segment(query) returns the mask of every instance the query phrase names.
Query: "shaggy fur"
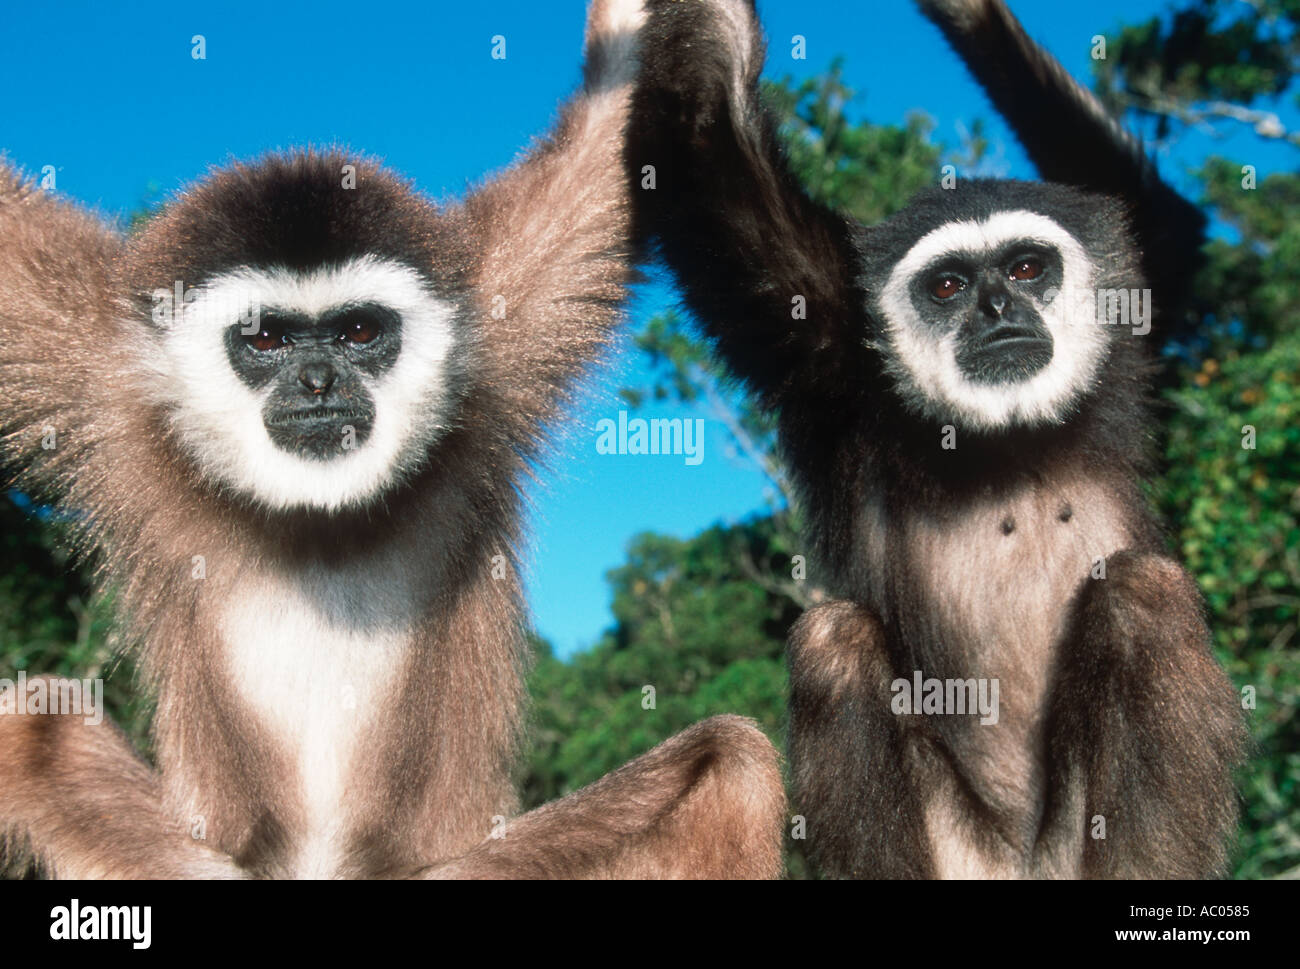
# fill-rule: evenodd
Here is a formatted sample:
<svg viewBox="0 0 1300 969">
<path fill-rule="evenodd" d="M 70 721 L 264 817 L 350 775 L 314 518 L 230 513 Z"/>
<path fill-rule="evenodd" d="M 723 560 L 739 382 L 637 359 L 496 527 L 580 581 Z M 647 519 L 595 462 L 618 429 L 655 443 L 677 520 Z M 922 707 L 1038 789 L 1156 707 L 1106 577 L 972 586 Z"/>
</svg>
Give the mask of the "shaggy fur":
<svg viewBox="0 0 1300 969">
<path fill-rule="evenodd" d="M 652 1 L 626 159 L 637 205 L 638 237 L 663 256 L 720 354 L 777 420 L 820 569 L 811 576 L 845 600 L 811 609 L 790 634 L 791 754 L 797 808 L 808 816 L 808 850 L 825 873 L 843 876 L 1199 876 L 1222 872 L 1237 808 L 1231 773 L 1244 748 L 1241 718 L 1228 680 L 1213 661 L 1195 587 L 1165 553 L 1140 487 L 1149 472 L 1151 347 L 1178 316 L 1201 235 L 1195 209 L 1162 184 L 1133 141 L 1021 31 L 1000 2 L 928 3 L 1046 173 L 1076 186 L 962 180 L 954 190 L 932 189 L 879 226 L 861 226 L 808 198 L 789 171 L 758 93 L 763 44 L 750 0 Z M 1079 286 L 1154 290 L 1157 329 L 1146 337 L 1112 325 L 1066 349 L 1075 368 L 1027 407 L 1006 387 L 1004 401 L 969 401 L 936 392 L 943 361 L 916 332 L 911 347 L 898 338 L 909 317 L 889 281 L 900 261 L 937 231 L 965 244 L 991 223 L 1018 211 L 1015 226 L 1056 226 L 1055 246 L 1077 239 Z M 971 716 L 893 714 L 890 684 L 921 670 L 925 677 L 998 680 L 1002 715 L 990 726 Z M 645 165 L 656 166 L 657 188 L 639 189 Z M 1092 838 L 1095 814 L 1105 816 L 1107 840 Z M 796 295 L 806 301 L 806 320 L 791 313 Z M 955 432 L 956 449 L 943 447 L 946 424 Z"/>
<path fill-rule="evenodd" d="M 342 152 L 294 152 L 220 170 L 179 197 L 129 243 L 88 214 L 34 189 L 8 168 L 0 168 L 0 415 L 5 457 L 22 469 L 21 484 L 42 490 L 79 514 L 81 550 L 98 552 L 99 579 L 114 589 L 125 632 L 159 701 L 154 725 L 160 777 L 144 766 L 111 726 L 89 727 L 76 718 L 0 716 L 0 832 L 58 876 L 356 877 L 430 875 L 767 877 L 779 873 L 783 796 L 775 751 L 751 722 L 712 719 L 642 757 L 609 779 L 512 824 L 507 838 L 487 840 L 497 817 L 514 813 L 525 651 L 518 569 L 522 480 L 572 382 L 607 343 L 629 278 L 629 209 L 620 160 L 641 7 L 627 0 L 595 0 L 589 19 L 586 83 L 547 140 L 460 203 L 439 209 L 373 163 Z M 242 455 L 227 460 L 239 474 L 220 474 L 234 430 L 187 419 L 183 406 L 217 407 L 199 364 L 158 368 L 166 347 L 204 338 L 202 299 L 234 274 L 308 301 L 375 285 L 403 318 L 403 352 L 436 329 L 443 352 L 407 382 L 438 384 L 375 484 L 333 501 Z M 180 282 L 201 294 L 190 333 L 153 320 L 151 294 Z M 225 422 L 260 422 L 255 406 L 229 409 Z M 355 190 L 341 189 L 343 165 L 357 165 Z"/>
</svg>

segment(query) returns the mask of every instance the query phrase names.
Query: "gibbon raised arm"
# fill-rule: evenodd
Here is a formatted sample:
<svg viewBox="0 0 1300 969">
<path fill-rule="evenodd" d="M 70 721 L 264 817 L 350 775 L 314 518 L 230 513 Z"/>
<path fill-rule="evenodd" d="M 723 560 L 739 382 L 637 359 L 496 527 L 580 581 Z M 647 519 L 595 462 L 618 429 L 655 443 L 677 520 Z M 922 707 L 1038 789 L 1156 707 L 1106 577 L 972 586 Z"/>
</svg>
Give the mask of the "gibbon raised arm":
<svg viewBox="0 0 1300 969">
<path fill-rule="evenodd" d="M 857 285 L 851 226 L 847 220 L 806 196 L 783 160 L 773 123 L 758 97 L 758 79 L 763 61 L 763 43 L 745 4 L 648 2 L 651 14 L 644 29 L 646 55 L 635 95 L 626 151 L 639 241 L 651 241 L 672 270 L 691 307 L 731 367 L 768 406 L 781 407 L 787 394 L 809 392 L 812 375 L 856 374 L 864 356 L 852 352 L 852 335 L 863 330 L 866 319 Z"/>
</svg>

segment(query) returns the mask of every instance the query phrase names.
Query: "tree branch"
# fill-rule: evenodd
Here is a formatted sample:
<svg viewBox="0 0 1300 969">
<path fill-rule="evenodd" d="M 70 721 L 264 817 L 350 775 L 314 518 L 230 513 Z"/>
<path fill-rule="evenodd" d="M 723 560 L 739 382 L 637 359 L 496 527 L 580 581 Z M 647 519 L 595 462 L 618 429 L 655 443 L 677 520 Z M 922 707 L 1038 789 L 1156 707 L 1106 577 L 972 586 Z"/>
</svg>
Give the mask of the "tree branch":
<svg viewBox="0 0 1300 969">
<path fill-rule="evenodd" d="M 1185 105 L 1155 92 L 1145 91 L 1135 95 L 1121 92 L 1120 101 L 1127 107 L 1173 119 L 1221 138 L 1212 121 L 1229 120 L 1250 126 L 1256 135 L 1267 140 L 1283 141 L 1300 149 L 1300 132 L 1288 131 L 1276 113 L 1247 107 L 1220 100 L 1212 101 L 1194 107 Z"/>
</svg>

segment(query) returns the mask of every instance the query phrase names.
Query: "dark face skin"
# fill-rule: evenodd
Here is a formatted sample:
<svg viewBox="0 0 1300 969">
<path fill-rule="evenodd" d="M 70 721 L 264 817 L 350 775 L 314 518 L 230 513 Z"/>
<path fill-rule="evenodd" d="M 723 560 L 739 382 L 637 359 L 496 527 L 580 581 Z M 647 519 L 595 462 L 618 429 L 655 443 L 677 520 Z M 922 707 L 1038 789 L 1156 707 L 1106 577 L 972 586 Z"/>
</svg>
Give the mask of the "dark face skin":
<svg viewBox="0 0 1300 969">
<path fill-rule="evenodd" d="M 945 256 L 915 277 L 912 286 L 912 301 L 923 321 L 957 334 L 956 362 L 965 376 L 974 382 L 995 384 L 1027 379 L 1051 362 L 1054 343 L 1036 307 L 1047 300 L 1047 291 L 1061 288 L 1062 266 L 1059 252 L 1039 245 L 1015 243 L 991 254 Z"/>
<path fill-rule="evenodd" d="M 390 309 L 372 303 L 334 308 L 318 317 L 262 310 L 258 333 L 247 333 L 237 325 L 226 331 L 227 358 L 238 377 L 252 389 L 272 388 L 261 417 L 275 446 L 303 457 L 327 460 L 365 443 L 374 425 L 375 407 L 367 386 L 395 363 L 401 348 L 400 319 Z"/>
</svg>

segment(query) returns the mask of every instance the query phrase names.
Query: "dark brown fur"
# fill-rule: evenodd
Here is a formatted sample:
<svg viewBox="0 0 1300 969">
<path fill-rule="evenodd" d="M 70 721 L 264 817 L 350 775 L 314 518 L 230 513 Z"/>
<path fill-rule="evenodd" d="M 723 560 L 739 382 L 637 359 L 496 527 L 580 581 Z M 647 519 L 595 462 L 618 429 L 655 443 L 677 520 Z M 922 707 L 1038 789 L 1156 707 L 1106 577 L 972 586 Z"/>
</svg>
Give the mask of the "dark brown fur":
<svg viewBox="0 0 1300 969">
<path fill-rule="evenodd" d="M 1140 487 L 1151 471 L 1151 357 L 1144 341 L 1111 331 L 1099 370 L 1068 411 L 1037 426 L 970 427 L 955 419 L 956 449 L 942 447 L 944 426 L 900 377 L 880 292 L 892 269 L 921 237 L 940 226 L 1025 208 L 1065 229 L 1097 267 L 1096 289 L 1151 287 L 1158 328 L 1169 329 L 1181 312 L 1204 218 L 1159 179 L 1137 145 L 1023 32 L 998 0 L 924 2 L 1016 127 L 1040 168 L 1072 185 L 961 179 L 954 190 L 929 189 L 880 226 L 862 226 L 809 198 L 790 171 L 757 87 L 764 46 L 750 0 L 650 1 L 643 62 L 626 154 L 641 239 L 673 269 L 689 307 L 730 367 L 775 418 L 817 560 L 811 578 L 844 599 L 811 609 L 790 632 L 790 744 L 795 807 L 807 816 L 808 853 L 827 875 L 866 877 L 1169 877 L 1223 873 L 1237 808 L 1231 773 L 1245 747 L 1241 717 L 1227 678 L 1214 662 L 1194 583 L 1169 559 Z M 999 681 L 1001 719 L 984 726 L 973 716 L 894 714 L 891 683 L 924 678 Z M 640 190 L 644 165 L 655 165 L 657 187 Z M 794 295 L 806 299 L 806 319 L 790 313 Z M 1097 816 L 1106 818 L 1106 841 L 1094 837 Z M 1099 560 L 1110 568 L 1106 579 L 1092 577 Z"/>
</svg>

